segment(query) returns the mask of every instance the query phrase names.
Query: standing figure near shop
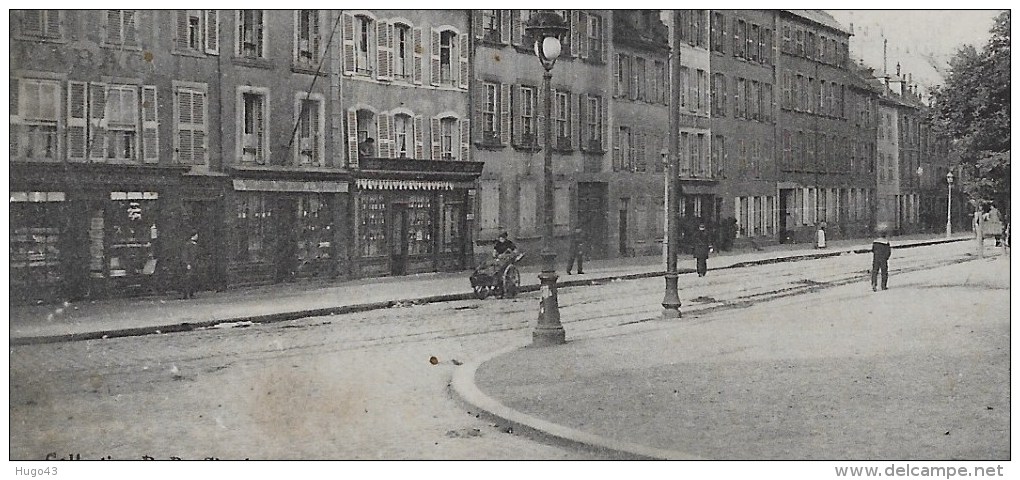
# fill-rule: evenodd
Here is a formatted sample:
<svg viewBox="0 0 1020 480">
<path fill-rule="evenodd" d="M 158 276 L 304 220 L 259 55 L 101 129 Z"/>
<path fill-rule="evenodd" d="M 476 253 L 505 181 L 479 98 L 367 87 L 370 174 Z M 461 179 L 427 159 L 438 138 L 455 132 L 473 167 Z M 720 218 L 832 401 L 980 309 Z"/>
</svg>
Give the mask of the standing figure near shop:
<svg viewBox="0 0 1020 480">
<path fill-rule="evenodd" d="M 199 234 L 195 233 L 184 243 L 181 254 L 183 266 L 182 284 L 181 289 L 184 298 L 188 299 L 192 298 L 196 290 L 199 250 Z"/>
<path fill-rule="evenodd" d="M 585 246 L 582 229 L 576 227 L 570 240 L 568 256 L 569 258 L 566 270 L 567 275 L 572 275 L 572 269 L 576 260 L 578 274 L 584 274 L 583 267 L 584 252 Z"/>
<path fill-rule="evenodd" d="M 871 270 L 871 286 L 873 291 L 877 291 L 879 285 L 878 281 L 879 273 L 881 276 L 881 289 L 886 291 L 888 278 L 888 261 L 891 255 L 891 247 L 887 237 L 887 227 L 879 226 L 879 238 L 875 239 L 872 244 L 873 262 Z"/>
<path fill-rule="evenodd" d="M 707 272 L 707 261 L 711 248 L 711 240 L 704 223 L 698 225 L 698 229 L 693 236 L 693 255 L 697 261 L 697 272 L 699 277 L 704 277 Z"/>
</svg>

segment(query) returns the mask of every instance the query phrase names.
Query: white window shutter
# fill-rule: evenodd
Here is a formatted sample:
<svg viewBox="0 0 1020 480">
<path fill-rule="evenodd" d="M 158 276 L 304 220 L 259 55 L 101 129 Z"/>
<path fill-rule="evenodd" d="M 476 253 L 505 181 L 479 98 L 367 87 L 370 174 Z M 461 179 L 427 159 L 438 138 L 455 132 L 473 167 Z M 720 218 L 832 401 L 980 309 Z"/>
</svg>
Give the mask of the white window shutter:
<svg viewBox="0 0 1020 480">
<path fill-rule="evenodd" d="M 192 141 L 193 153 L 192 164 L 207 165 L 207 148 L 206 144 L 207 138 L 206 132 L 207 116 L 206 92 L 193 92 L 192 135 Z M 261 117 L 258 122 L 261 124 Z"/>
<path fill-rule="evenodd" d="M 512 119 L 511 100 L 511 84 L 500 84 L 499 102 L 500 142 L 503 145 L 509 145 L 511 137 L 511 123 Z"/>
<path fill-rule="evenodd" d="M 175 10 L 175 41 L 174 46 L 177 51 L 184 51 L 188 49 L 188 10 Z"/>
<path fill-rule="evenodd" d="M 430 118 L 431 136 L 431 158 L 434 160 L 442 160 L 441 130 L 441 120 L 438 118 Z"/>
<path fill-rule="evenodd" d="M 142 91 L 142 103 L 141 107 L 142 115 L 142 158 L 145 163 L 158 163 L 159 157 L 158 118 L 158 99 L 157 86 L 145 85 Z"/>
<path fill-rule="evenodd" d="M 206 54 L 219 55 L 219 44 L 218 40 L 219 30 L 219 14 L 218 10 L 204 10 L 205 44 L 205 50 Z"/>
<path fill-rule="evenodd" d="M 189 90 L 178 90 L 175 95 L 176 110 L 177 114 L 176 125 L 176 134 L 174 138 L 175 161 L 179 164 L 188 164 L 192 163 L 193 154 L 192 141 L 192 119 L 194 110 L 193 105 L 193 99 L 194 93 Z"/>
<path fill-rule="evenodd" d="M 470 125 L 471 123 L 469 119 L 462 119 L 460 122 L 460 137 L 461 151 L 459 160 L 464 161 L 470 161 Z"/>
<path fill-rule="evenodd" d="M 68 81 L 68 120 L 67 124 L 68 146 L 68 160 L 82 160 L 86 159 L 87 141 L 87 83 Z"/>
<path fill-rule="evenodd" d="M 10 94 L 9 98 L 10 102 L 10 112 L 9 114 L 12 118 L 12 124 L 17 119 L 19 108 L 19 79 L 15 77 L 10 77 Z"/>
<path fill-rule="evenodd" d="M 377 66 L 377 79 L 382 80 L 391 80 L 391 68 L 389 51 L 391 43 L 389 37 L 390 30 L 387 23 L 379 20 L 376 24 L 376 37 L 377 43 L 376 47 Z"/>
<path fill-rule="evenodd" d="M 413 39 L 412 57 L 413 61 L 413 75 L 412 80 L 415 85 L 422 85 L 423 81 L 424 59 L 423 32 L 422 28 L 414 28 L 412 33 Z"/>
<path fill-rule="evenodd" d="M 500 10 L 501 18 L 501 24 L 499 27 L 499 33 L 500 43 L 507 44 L 510 42 L 510 37 L 512 25 L 511 16 L 512 18 L 512 10 Z"/>
<path fill-rule="evenodd" d="M 385 114 L 378 114 L 376 117 L 376 129 L 378 138 L 376 142 L 378 146 L 378 156 L 381 158 L 391 158 L 391 148 L 392 134 L 390 121 L 388 120 L 392 116 Z"/>
<path fill-rule="evenodd" d="M 470 47 L 469 35 L 463 34 L 458 36 L 460 41 L 459 44 L 459 85 L 461 89 L 468 89 L 470 77 L 469 61 Z"/>
<path fill-rule="evenodd" d="M 353 75 L 356 71 L 355 20 L 354 16 L 344 12 L 342 21 L 343 41 L 343 73 L 346 75 Z"/>
<path fill-rule="evenodd" d="M 358 133 L 358 120 L 357 111 L 353 109 L 349 109 L 347 112 L 347 135 L 349 168 L 358 168 L 359 164 Z"/>
<path fill-rule="evenodd" d="M 430 77 L 430 85 L 439 86 L 441 81 L 441 65 L 440 61 L 441 41 L 441 37 L 440 32 L 434 29 L 431 29 L 431 42 L 430 46 L 431 50 Z"/>
<path fill-rule="evenodd" d="M 106 137 L 105 133 L 106 121 L 106 106 L 107 86 L 102 83 L 89 83 L 90 124 L 88 150 L 90 158 L 97 159 L 104 159 L 106 155 Z"/>
<path fill-rule="evenodd" d="M 422 115 L 415 115 L 413 121 L 414 153 L 414 159 L 425 159 L 424 142 L 424 123 Z"/>
<path fill-rule="evenodd" d="M 389 158 L 397 158 L 397 150 L 395 140 L 395 119 L 394 115 L 386 115 L 386 121 L 387 127 L 389 134 L 386 139 L 390 149 L 389 154 Z"/>
</svg>

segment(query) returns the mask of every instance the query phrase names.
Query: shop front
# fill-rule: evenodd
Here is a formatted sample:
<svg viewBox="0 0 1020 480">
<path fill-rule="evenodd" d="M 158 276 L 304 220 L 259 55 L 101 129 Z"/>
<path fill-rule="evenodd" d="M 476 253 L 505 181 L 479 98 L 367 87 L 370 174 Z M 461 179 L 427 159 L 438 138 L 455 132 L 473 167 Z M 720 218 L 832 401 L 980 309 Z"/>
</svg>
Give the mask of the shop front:
<svg viewBox="0 0 1020 480">
<path fill-rule="evenodd" d="M 472 245 L 473 204 L 475 181 L 481 172 L 482 164 L 477 162 L 398 160 L 370 160 L 362 162 L 359 178 L 355 180 L 354 208 L 355 222 L 355 275 L 365 277 L 462 270 L 471 267 Z"/>
<path fill-rule="evenodd" d="M 347 202 L 348 182 L 338 180 L 303 180 L 234 179 L 233 184 L 233 200 L 230 275 L 232 285 L 264 284 L 311 278 L 332 278 L 344 274 L 347 253 L 344 246 L 350 242 L 343 228 Z"/>
<path fill-rule="evenodd" d="M 171 193 L 179 183 L 183 169 L 160 167 L 125 167 L 113 165 L 12 165 L 10 195 L 10 274 L 12 303 L 47 303 L 84 298 L 100 298 L 141 293 L 157 293 L 166 288 L 168 279 L 167 260 L 173 257 L 172 246 L 163 233 L 175 230 L 178 220 L 172 213 L 175 197 Z"/>
</svg>

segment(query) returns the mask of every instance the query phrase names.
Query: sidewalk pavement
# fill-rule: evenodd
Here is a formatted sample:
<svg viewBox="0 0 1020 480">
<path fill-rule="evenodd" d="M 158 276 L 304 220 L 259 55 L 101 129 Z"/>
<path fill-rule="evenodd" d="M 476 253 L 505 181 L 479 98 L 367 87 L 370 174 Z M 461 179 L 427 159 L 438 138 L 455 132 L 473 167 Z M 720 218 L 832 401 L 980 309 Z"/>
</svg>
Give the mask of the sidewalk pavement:
<svg viewBox="0 0 1020 480">
<path fill-rule="evenodd" d="M 469 281 L 470 271 L 463 271 L 353 280 L 340 282 L 311 281 L 216 292 L 199 292 L 195 298 L 187 300 L 167 296 L 118 299 L 49 305 L 12 306 L 10 313 L 10 345 L 17 345 L 174 332 L 241 322 L 264 323 L 293 320 L 307 317 L 358 312 L 401 305 L 469 299 L 473 297 Z M 743 250 L 719 253 L 709 260 L 710 269 L 730 268 L 777 261 L 799 260 L 842 254 L 851 251 L 860 253 L 870 251 L 870 240 L 853 239 L 828 242 L 827 249 L 814 249 L 811 244 L 773 245 L 754 251 Z M 584 275 L 565 275 L 560 271 L 559 284 L 562 288 L 619 278 L 637 278 L 663 275 L 661 255 L 587 261 Z M 968 234 L 959 234 L 947 239 L 943 235 L 927 234 L 892 238 L 895 248 L 970 239 Z M 538 290 L 539 265 L 526 265 L 521 268 L 521 292 Z M 680 273 L 694 272 L 694 261 L 689 255 L 680 255 L 678 265 Z"/>
<path fill-rule="evenodd" d="M 990 249 L 986 257 L 938 268 L 898 274 L 893 289 L 876 293 L 856 283 L 720 314 L 689 312 L 682 321 L 654 319 L 604 336 L 581 336 L 558 346 L 514 348 L 463 364 L 455 370 L 452 388 L 466 402 L 505 429 L 617 459 L 830 460 L 1008 460 L 1010 456 L 1010 383 L 1009 258 L 998 249 Z"/>
</svg>

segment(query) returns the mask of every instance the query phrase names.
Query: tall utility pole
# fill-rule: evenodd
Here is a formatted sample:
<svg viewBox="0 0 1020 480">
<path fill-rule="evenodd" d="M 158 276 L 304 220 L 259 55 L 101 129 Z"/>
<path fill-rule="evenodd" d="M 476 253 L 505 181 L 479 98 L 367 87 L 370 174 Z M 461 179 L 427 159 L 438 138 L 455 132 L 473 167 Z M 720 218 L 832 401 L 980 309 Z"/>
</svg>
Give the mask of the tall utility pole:
<svg viewBox="0 0 1020 480">
<path fill-rule="evenodd" d="M 679 114 L 680 56 L 679 11 L 673 9 L 672 16 L 673 40 L 670 55 L 671 71 L 669 117 L 669 134 L 670 146 L 668 156 L 668 162 L 666 188 L 667 200 L 671 208 L 666 208 L 666 214 L 673 217 L 666 220 L 668 230 L 664 297 L 662 302 L 663 310 L 663 318 L 679 318 L 681 314 L 680 310 L 681 304 L 678 293 L 678 273 L 677 266 L 679 226 L 675 218 L 680 194 L 679 181 L 679 153 L 678 149 L 679 127 Z"/>
</svg>

